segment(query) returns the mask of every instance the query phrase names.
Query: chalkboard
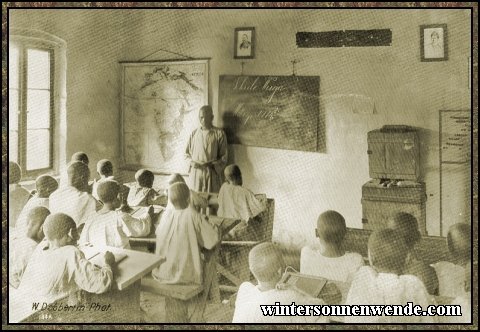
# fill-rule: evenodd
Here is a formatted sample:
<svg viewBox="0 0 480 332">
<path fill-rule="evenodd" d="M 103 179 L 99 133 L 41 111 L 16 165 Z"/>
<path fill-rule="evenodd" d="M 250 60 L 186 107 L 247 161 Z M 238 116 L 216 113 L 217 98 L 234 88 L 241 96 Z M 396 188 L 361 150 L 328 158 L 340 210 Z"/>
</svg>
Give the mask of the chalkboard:
<svg viewBox="0 0 480 332">
<path fill-rule="evenodd" d="M 219 85 L 219 110 L 227 136 L 229 144 L 234 144 L 292 150 L 317 152 L 319 148 L 318 140 L 319 118 L 319 100 L 320 78 L 316 76 L 245 76 L 221 75 Z"/>
</svg>

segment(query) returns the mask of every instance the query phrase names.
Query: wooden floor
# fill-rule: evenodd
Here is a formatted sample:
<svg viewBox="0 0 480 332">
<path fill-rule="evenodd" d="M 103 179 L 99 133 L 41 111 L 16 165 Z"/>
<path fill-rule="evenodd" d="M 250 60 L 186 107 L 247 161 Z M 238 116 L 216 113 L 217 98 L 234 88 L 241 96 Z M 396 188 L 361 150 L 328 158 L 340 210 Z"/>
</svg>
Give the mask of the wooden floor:
<svg viewBox="0 0 480 332">
<path fill-rule="evenodd" d="M 141 292 L 141 308 L 144 314 L 145 323 L 162 323 L 166 322 L 165 311 L 165 298 L 162 296 L 147 292 Z M 206 322 L 197 322 L 200 323 L 231 323 L 234 311 L 234 300 L 229 301 L 227 297 L 223 303 L 213 303 L 209 301 L 205 310 L 204 318 Z"/>
</svg>

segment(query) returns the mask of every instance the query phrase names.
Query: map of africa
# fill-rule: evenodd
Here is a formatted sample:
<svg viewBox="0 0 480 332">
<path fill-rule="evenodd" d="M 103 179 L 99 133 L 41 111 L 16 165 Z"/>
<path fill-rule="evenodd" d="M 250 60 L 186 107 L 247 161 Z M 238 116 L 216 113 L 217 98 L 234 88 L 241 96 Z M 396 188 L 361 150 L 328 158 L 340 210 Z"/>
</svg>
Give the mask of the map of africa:
<svg viewBox="0 0 480 332">
<path fill-rule="evenodd" d="M 123 166 L 134 169 L 143 168 L 168 173 L 187 173 L 188 164 L 185 159 L 185 150 L 188 139 L 191 133 L 198 125 L 198 111 L 201 106 L 207 104 L 208 64 L 208 60 L 142 63 L 123 63 L 122 112 L 122 148 Z"/>
</svg>

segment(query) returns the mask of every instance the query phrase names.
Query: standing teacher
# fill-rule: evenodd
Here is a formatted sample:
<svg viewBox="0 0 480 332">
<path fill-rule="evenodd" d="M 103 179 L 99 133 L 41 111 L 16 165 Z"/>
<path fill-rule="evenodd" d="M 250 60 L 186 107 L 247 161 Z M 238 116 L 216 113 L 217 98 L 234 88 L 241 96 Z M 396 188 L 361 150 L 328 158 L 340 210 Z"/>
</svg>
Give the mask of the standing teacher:
<svg viewBox="0 0 480 332">
<path fill-rule="evenodd" d="M 190 188 L 195 191 L 202 192 L 218 193 L 222 183 L 222 177 L 224 168 L 227 162 L 227 141 L 225 133 L 222 129 L 213 126 L 212 122 L 214 117 L 211 105 L 205 105 L 200 108 L 199 113 L 199 117 L 200 127 L 194 130 L 190 136 L 188 142 L 186 149 L 186 157 L 190 160 L 189 177 Z"/>
</svg>

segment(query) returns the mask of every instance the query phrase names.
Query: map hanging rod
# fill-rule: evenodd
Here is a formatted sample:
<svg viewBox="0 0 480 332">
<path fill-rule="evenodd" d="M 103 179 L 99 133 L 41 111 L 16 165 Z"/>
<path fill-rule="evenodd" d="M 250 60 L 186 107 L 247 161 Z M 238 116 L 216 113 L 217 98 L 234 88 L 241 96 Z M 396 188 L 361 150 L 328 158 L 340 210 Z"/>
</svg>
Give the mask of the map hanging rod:
<svg viewBox="0 0 480 332">
<path fill-rule="evenodd" d="M 163 52 L 180 56 L 186 59 L 183 60 L 199 60 L 201 59 L 196 59 L 193 57 L 189 56 L 179 53 L 164 49 L 160 48 L 153 52 L 135 61 L 119 61 L 119 63 L 128 62 L 149 62 L 144 60 L 155 54 L 160 53 L 158 52 Z M 160 60 L 162 61 L 172 61 L 170 60 Z M 202 60 L 205 59 L 211 59 L 209 58 L 202 58 Z M 180 59 L 174 59 L 178 61 Z M 158 61 L 160 61 L 159 60 L 155 60 Z"/>
<path fill-rule="evenodd" d="M 126 63 L 124 64 L 132 63 L 130 64 L 139 63 L 146 63 L 167 62 L 173 62 L 192 61 L 209 60 L 213 59 L 210 57 L 207 57 L 203 58 L 183 59 L 174 58 L 157 60 L 150 60 L 136 61 L 126 60 L 118 61 L 118 63 L 122 64 Z"/>
</svg>

